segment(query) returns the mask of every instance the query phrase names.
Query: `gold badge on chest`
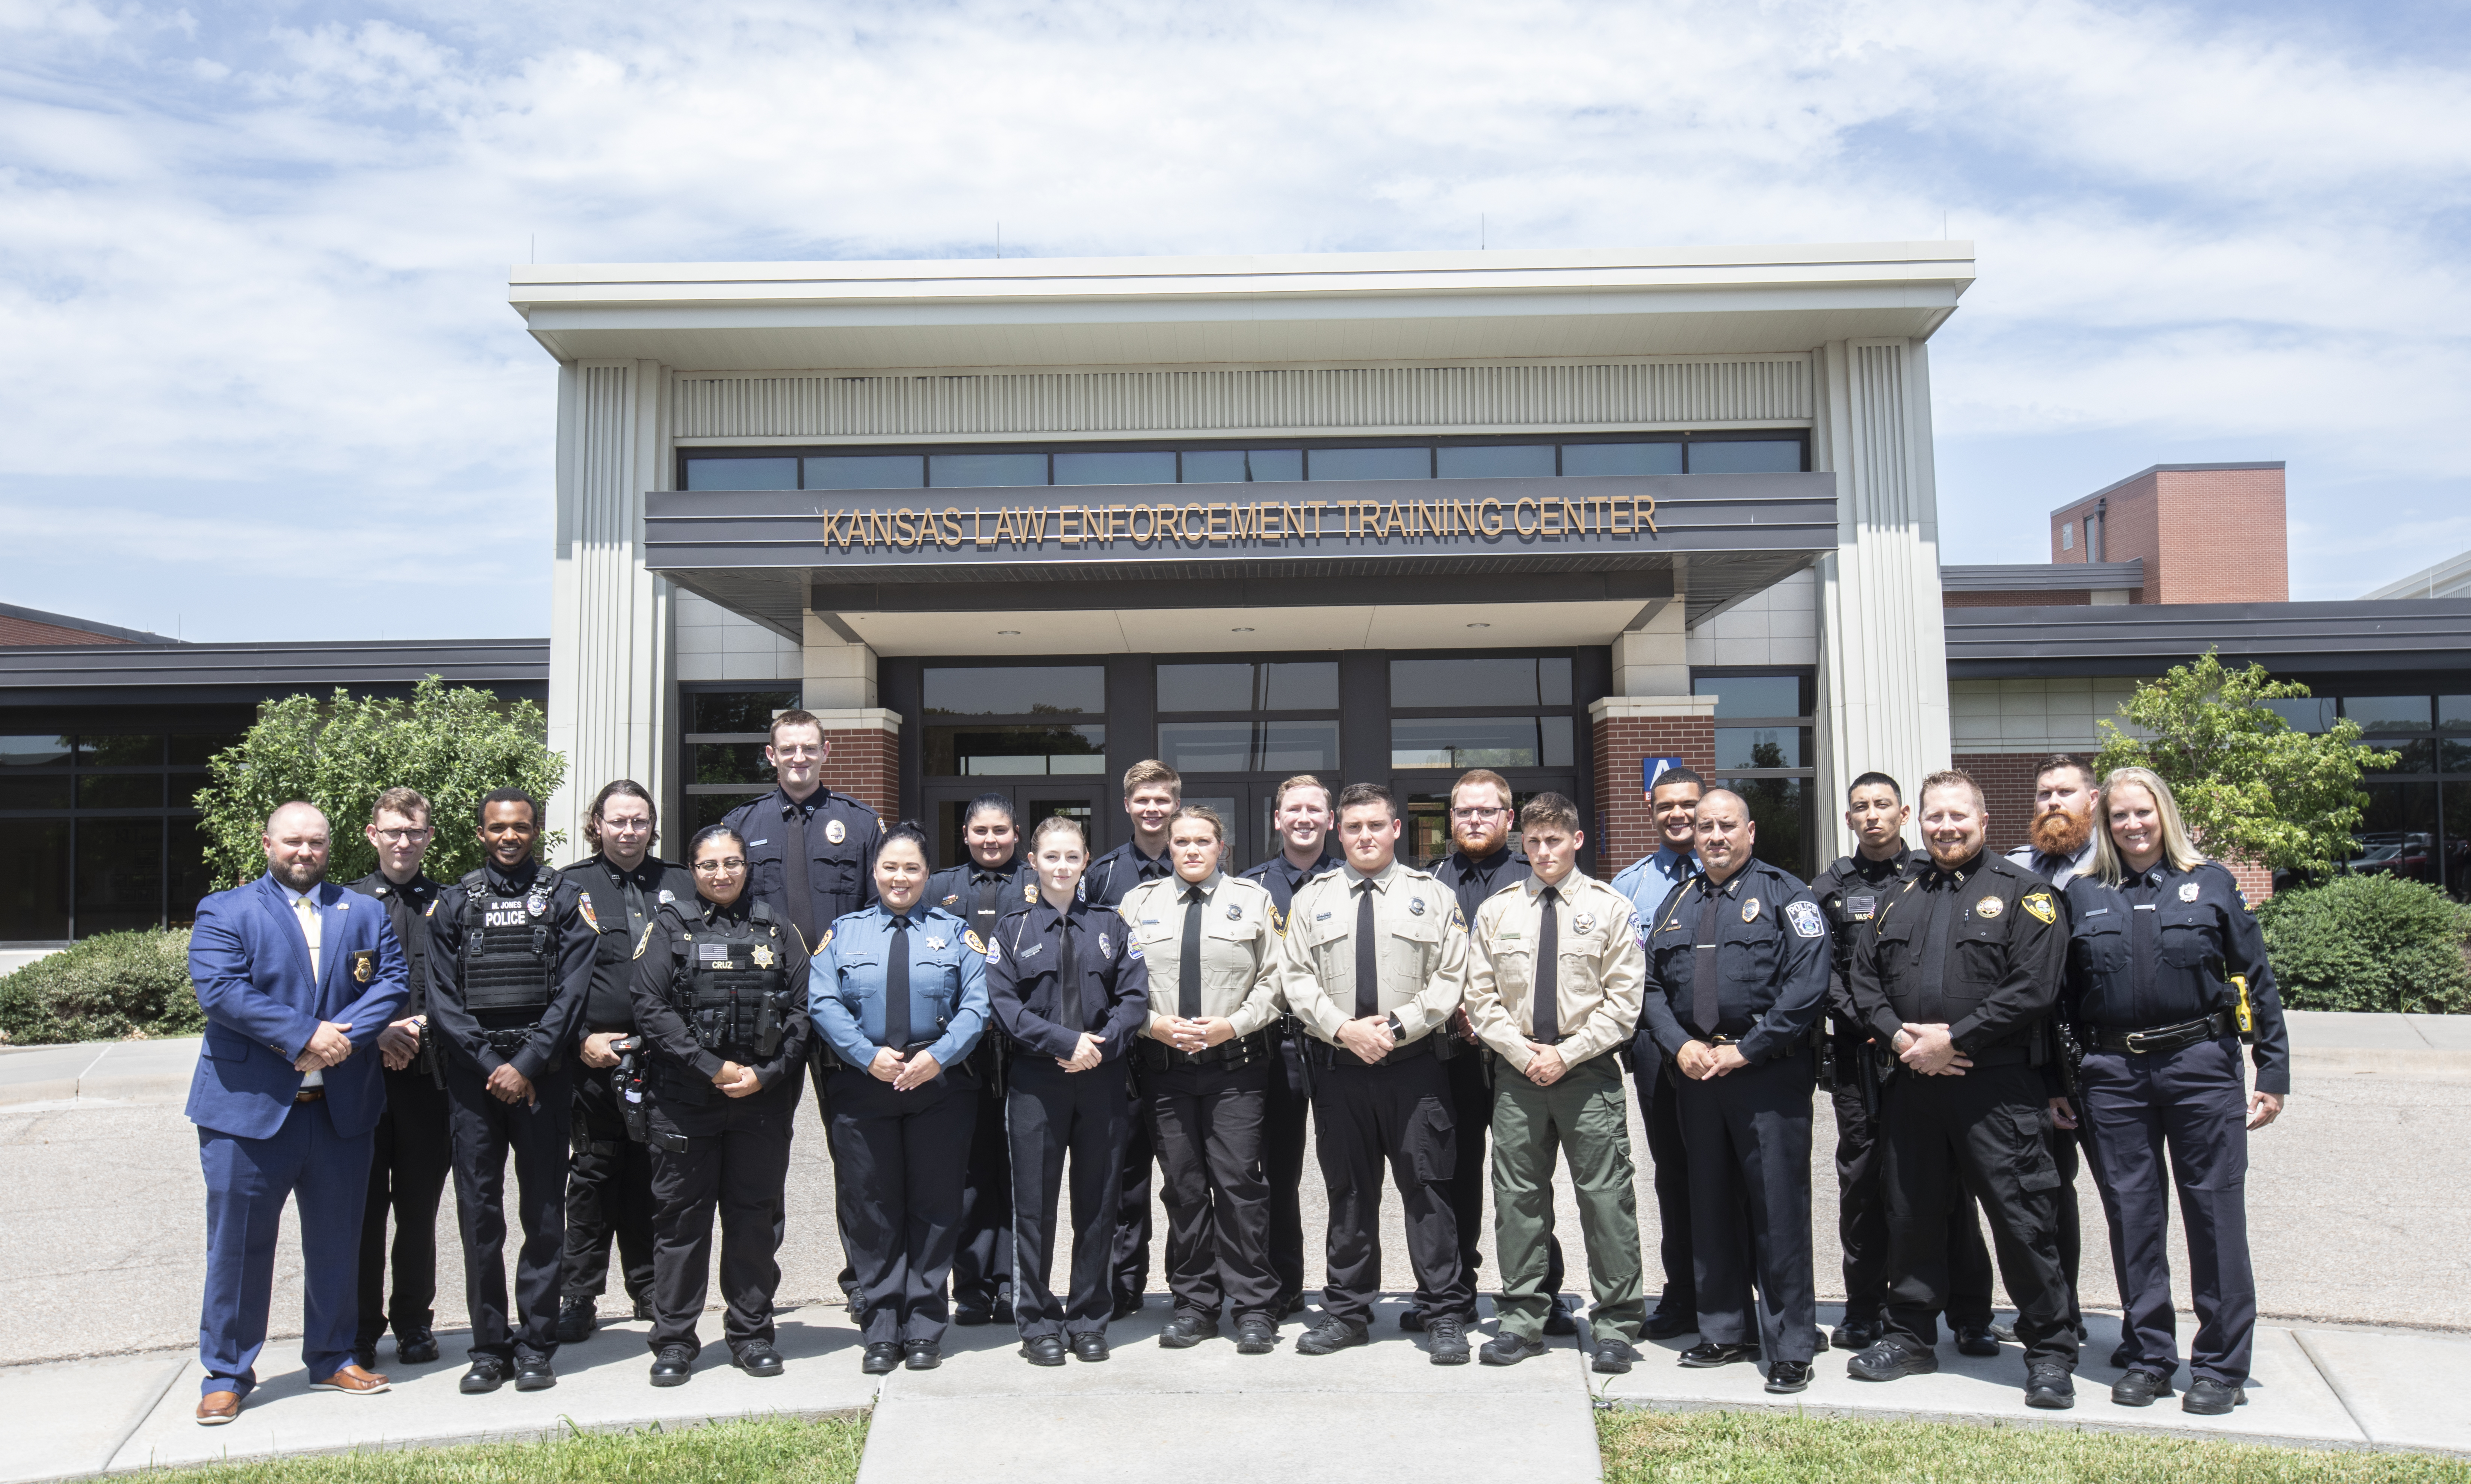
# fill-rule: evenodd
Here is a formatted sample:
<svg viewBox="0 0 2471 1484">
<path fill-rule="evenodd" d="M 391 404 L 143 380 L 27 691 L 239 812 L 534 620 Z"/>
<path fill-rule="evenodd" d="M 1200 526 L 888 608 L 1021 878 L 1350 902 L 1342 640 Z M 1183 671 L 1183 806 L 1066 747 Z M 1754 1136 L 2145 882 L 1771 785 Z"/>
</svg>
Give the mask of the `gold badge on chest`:
<svg viewBox="0 0 2471 1484">
<path fill-rule="evenodd" d="M 1973 909 L 1974 915 L 1984 919 L 1996 919 L 2004 912 L 2005 905 L 2002 899 L 1994 895 L 1986 895 L 1975 904 Z"/>
<path fill-rule="evenodd" d="M 775 956 L 768 946 L 758 945 L 750 952 L 750 960 L 754 966 L 760 969 L 771 967 Z"/>
</svg>

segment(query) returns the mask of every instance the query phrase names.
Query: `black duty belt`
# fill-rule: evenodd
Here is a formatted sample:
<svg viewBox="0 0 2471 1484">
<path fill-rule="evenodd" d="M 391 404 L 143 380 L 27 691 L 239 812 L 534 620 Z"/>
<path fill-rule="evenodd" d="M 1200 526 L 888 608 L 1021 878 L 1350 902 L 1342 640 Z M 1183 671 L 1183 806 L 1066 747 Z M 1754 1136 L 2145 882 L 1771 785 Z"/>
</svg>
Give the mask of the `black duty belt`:
<svg viewBox="0 0 2471 1484">
<path fill-rule="evenodd" d="M 1198 1052 L 1186 1052 L 1144 1035 L 1139 1043 L 1141 1063 L 1153 1070 L 1167 1070 L 1178 1067 L 1224 1064 L 1239 1067 L 1273 1055 L 1277 1045 L 1274 1031 L 1266 1028 L 1245 1036 L 1236 1037 Z"/>
<path fill-rule="evenodd" d="M 1451 1033 L 1445 1027 L 1413 1041 L 1393 1047 L 1379 1063 L 1365 1063 L 1352 1050 L 1308 1035 L 1302 1042 L 1304 1059 L 1317 1067 L 1350 1067 L 1387 1066 L 1439 1051 L 1437 1045 Z"/>
<path fill-rule="evenodd" d="M 2236 1034 L 2233 1013 L 2224 1009 L 2199 1019 L 2164 1026 L 2130 1031 L 2108 1027 L 2094 1027 L 2095 1048 L 2101 1051 L 2133 1054 L 2168 1053 L 2202 1042 Z"/>
</svg>

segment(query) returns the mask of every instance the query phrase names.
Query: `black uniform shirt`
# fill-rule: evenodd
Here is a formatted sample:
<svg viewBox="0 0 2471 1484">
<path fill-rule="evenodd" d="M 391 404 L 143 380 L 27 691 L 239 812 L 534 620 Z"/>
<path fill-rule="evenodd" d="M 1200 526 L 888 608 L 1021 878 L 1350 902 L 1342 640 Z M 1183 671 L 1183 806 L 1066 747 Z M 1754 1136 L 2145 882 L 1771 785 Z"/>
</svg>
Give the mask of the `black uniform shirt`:
<svg viewBox="0 0 2471 1484">
<path fill-rule="evenodd" d="M 409 986 L 408 996 L 397 1019 L 418 1018 L 428 1013 L 431 965 L 426 947 L 428 923 L 424 916 L 443 887 L 423 872 L 416 872 L 411 882 L 397 885 L 378 870 L 349 884 L 347 888 L 382 901 L 405 954 Z"/>
<path fill-rule="evenodd" d="M 1133 887 L 1142 883 L 1175 874 L 1165 851 L 1156 857 L 1144 856 L 1131 840 L 1098 857 L 1085 872 L 1079 889 L 1080 897 L 1094 907 L 1112 908 L 1118 907 Z"/>
<path fill-rule="evenodd" d="M 663 902 L 691 902 L 696 893 L 690 869 L 647 855 L 633 870 L 622 870 L 603 854 L 598 854 L 564 868 L 564 875 L 579 888 L 585 919 L 598 934 L 594 981 L 578 1030 L 578 1039 L 597 1032 L 630 1032 L 636 1027 L 630 993 L 634 960 Z"/>
<path fill-rule="evenodd" d="M 1713 904 L 1719 1023 L 1708 1029 L 1734 1040 L 1743 1058 L 1756 1064 L 1796 1050 L 1818 1015 L 1826 991 L 1829 959 L 1825 923 L 1808 888 L 1789 874 L 1754 858 L 1719 886 L 1703 870 L 1668 895 L 1646 943 L 1649 978 L 1642 1001 L 1641 1022 L 1668 1056 L 1701 1035 L 1693 1025 L 1700 917 Z"/>
<path fill-rule="evenodd" d="M 2065 889 L 2071 921 L 2065 1019 L 2103 1030 L 2141 1030 L 2186 1023 L 2234 1006 L 2238 996 L 2227 978 L 2245 975 L 2254 1022 L 2253 1056 L 2258 1091 L 2287 1095 L 2290 1073 L 2287 1030 L 2261 932 L 2228 869 L 2208 860 L 2180 871 L 2164 862 L 2113 887 L 2091 874 L 2075 876 Z"/>
<path fill-rule="evenodd" d="M 1918 865 L 1881 907 L 1855 950 L 1848 978 L 1857 1013 L 1882 1045 L 1890 1045 L 1904 1024 L 1946 1024 L 1955 1047 L 1978 1062 L 1992 1050 L 2012 1050 L 2021 1061 L 2036 1027 L 2055 1004 L 2064 964 L 2066 937 L 2055 890 L 2036 875 L 2001 858 L 1983 853 L 1952 868 Z"/>
<path fill-rule="evenodd" d="M 1453 892 L 1463 922 L 1473 924 L 1478 907 L 1498 889 L 1528 878 L 1533 872 L 1529 860 L 1505 846 L 1479 860 L 1471 858 L 1462 850 L 1454 850 L 1432 868 L 1431 874 L 1440 883 Z"/>
<path fill-rule="evenodd" d="M 983 942 L 991 937 L 996 922 L 1004 914 L 1036 901 L 1036 874 L 1019 851 L 1002 866 L 988 868 L 973 859 L 931 875 L 922 896 L 922 904 L 958 916 Z"/>
<path fill-rule="evenodd" d="M 854 798 L 822 788 L 796 802 L 778 789 L 731 810 L 724 819 L 746 842 L 750 876 L 748 890 L 802 932 L 802 945 L 811 949 L 834 921 L 875 901 L 872 868 L 882 836 L 876 813 Z M 788 901 L 786 853 L 803 848 L 807 859 L 808 902 L 797 905 Z"/>
<path fill-rule="evenodd" d="M 1296 890 L 1306 882 L 1341 868 L 1345 862 L 1341 857 L 1329 851 L 1325 843 L 1322 853 L 1310 866 L 1299 868 L 1283 852 L 1242 873 L 1240 878 L 1257 882 L 1268 891 L 1274 904 L 1273 927 L 1283 934 Z"/>
<path fill-rule="evenodd" d="M 1071 1059 L 1084 1031 L 1099 1038 L 1104 1061 L 1122 1057 L 1147 1023 L 1148 977 L 1145 961 L 1128 940 L 1127 925 L 1116 911 L 1076 900 L 1062 913 L 1043 900 L 1005 915 L 986 943 L 986 981 L 994 1016 L 1006 1036 L 1020 1048 L 1060 1059 Z M 1067 1025 L 1056 966 L 1067 956 L 1067 931 L 1079 980 L 1080 1025 Z"/>
<path fill-rule="evenodd" d="M 550 1005 L 542 1011 L 530 1036 L 509 1056 L 502 1056 L 482 1038 L 483 1029 L 499 1029 L 503 1016 L 492 1016 L 487 1025 L 463 1007 L 460 977 L 465 892 L 459 883 L 441 888 L 430 911 L 431 1017 L 464 1062 L 477 1064 L 484 1075 L 507 1063 L 528 1079 L 536 1078 L 571 1047 L 592 986 L 598 936 L 579 913 L 580 893 L 575 883 L 561 878 L 542 919 L 551 927 L 555 974 Z M 503 872 L 492 860 L 482 866 L 490 892 L 509 897 L 524 896 L 543 869 L 537 860 L 529 857 L 514 873 Z"/>
<path fill-rule="evenodd" d="M 693 1075 L 660 1077 L 661 1089 L 691 1102 L 717 1101 L 727 1096 L 710 1086 L 726 1058 L 702 1047 L 671 1000 L 672 985 L 692 947 L 683 937 L 708 924 L 727 923 L 742 930 L 750 919 L 753 896 L 745 892 L 732 905 L 722 907 L 691 891 L 655 916 L 637 956 L 628 964 L 632 1016 L 654 1057 L 654 1070 L 690 1069 Z M 812 1025 L 805 1008 L 810 970 L 810 954 L 785 922 L 780 936 L 784 981 L 792 991 L 790 1011 L 783 1016 L 783 1036 L 771 1058 L 740 1063 L 753 1067 L 764 1089 L 772 1089 L 785 1070 L 795 1070 L 806 1057 Z"/>
<path fill-rule="evenodd" d="M 1911 868 L 1929 860 L 1925 853 L 1908 848 L 1885 860 L 1874 860 L 1857 854 L 1840 858 L 1811 883 L 1811 891 L 1828 919 L 1831 929 L 1831 969 L 1827 1011 L 1840 1031 L 1848 1031 L 1867 1041 L 1870 1032 L 1853 1006 L 1847 977 L 1855 945 L 1898 881 Z"/>
</svg>

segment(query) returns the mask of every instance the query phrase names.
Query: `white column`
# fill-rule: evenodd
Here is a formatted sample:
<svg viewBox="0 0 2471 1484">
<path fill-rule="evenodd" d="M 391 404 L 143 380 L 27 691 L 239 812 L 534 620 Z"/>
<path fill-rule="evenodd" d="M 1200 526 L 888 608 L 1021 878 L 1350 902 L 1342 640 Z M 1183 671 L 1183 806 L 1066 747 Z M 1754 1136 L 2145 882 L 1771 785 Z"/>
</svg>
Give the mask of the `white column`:
<svg viewBox="0 0 2471 1484">
<path fill-rule="evenodd" d="M 1939 581 L 1934 454 L 1926 350 L 1918 341 L 1830 342 L 1819 354 L 1824 391 L 1815 431 L 1815 467 L 1838 475 L 1839 549 L 1819 563 L 1819 816 L 1837 852 L 1852 848 L 1841 822 L 1843 793 L 1851 776 L 1872 768 L 1895 776 L 1912 799 L 1921 776 L 1947 766 L 1951 748 L 1942 607 Z"/>
<path fill-rule="evenodd" d="M 1691 692 L 1686 644 L 1686 593 L 1678 590 L 1637 628 L 1616 635 L 1612 646 L 1612 694 L 1623 696 L 1687 696 Z"/>
<path fill-rule="evenodd" d="M 863 710 L 878 706 L 878 657 L 869 645 L 847 638 L 845 630 L 823 614 L 811 611 L 805 615 L 803 629 L 803 704 L 811 712 Z"/>
<path fill-rule="evenodd" d="M 641 782 L 656 799 L 666 797 L 666 713 L 673 664 L 670 584 L 647 572 L 643 552 L 643 492 L 670 487 L 671 451 L 666 409 L 668 379 L 657 362 L 583 362 L 560 367 L 557 506 L 548 742 L 568 760 L 564 786 L 551 803 L 549 824 L 568 837 L 554 857 L 563 861 L 584 854 L 581 813 L 601 785 L 622 777 Z"/>
</svg>

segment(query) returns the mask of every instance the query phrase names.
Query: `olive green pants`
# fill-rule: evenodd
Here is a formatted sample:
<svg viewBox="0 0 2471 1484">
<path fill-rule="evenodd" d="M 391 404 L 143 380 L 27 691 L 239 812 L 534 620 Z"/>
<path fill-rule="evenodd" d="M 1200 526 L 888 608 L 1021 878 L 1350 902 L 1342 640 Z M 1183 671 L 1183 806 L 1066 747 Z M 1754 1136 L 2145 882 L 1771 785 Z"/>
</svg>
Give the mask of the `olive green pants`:
<svg viewBox="0 0 2471 1484">
<path fill-rule="evenodd" d="M 1596 1337 L 1636 1344 L 1645 1316 L 1640 1240 L 1623 1079 L 1614 1054 L 1605 1053 L 1572 1068 L 1551 1087 L 1539 1087 L 1502 1059 L 1494 1059 L 1495 1092 L 1492 1128 L 1495 1236 L 1502 1289 L 1497 1307 L 1502 1332 L 1540 1340 L 1553 1296 L 1545 1292 L 1547 1239 L 1553 1229 L 1553 1176 L 1558 1159 L 1565 1155 L 1573 1178 L 1594 1302 L 1589 1318 Z"/>
</svg>

